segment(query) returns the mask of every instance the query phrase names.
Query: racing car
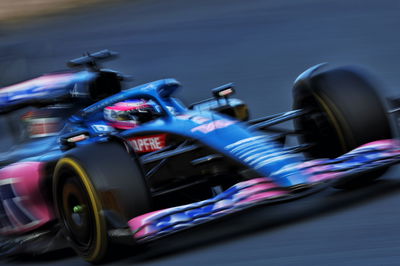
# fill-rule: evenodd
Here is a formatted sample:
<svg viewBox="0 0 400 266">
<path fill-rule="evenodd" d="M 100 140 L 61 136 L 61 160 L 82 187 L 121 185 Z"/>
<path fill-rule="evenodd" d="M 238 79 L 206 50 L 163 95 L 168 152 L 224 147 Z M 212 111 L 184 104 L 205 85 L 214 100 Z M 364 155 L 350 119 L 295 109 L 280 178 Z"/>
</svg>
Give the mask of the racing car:
<svg viewBox="0 0 400 266">
<path fill-rule="evenodd" d="M 228 84 L 212 89 L 212 98 L 186 106 L 173 95 L 180 85 L 176 79 L 162 79 L 127 89 L 123 87 L 126 76 L 116 71 L 102 68 L 101 62 L 116 57 L 116 52 L 105 50 L 94 53 L 88 53 L 67 63 L 71 70 L 52 73 L 14 85 L 0 89 L 0 111 L 2 122 L 2 150 L 0 157 L 0 230 L 2 237 L 1 254 L 6 255 L 25 253 L 42 253 L 63 245 L 71 246 L 85 261 L 96 263 L 105 259 L 113 243 L 144 244 L 261 204 L 277 204 L 300 198 L 331 186 L 342 189 L 349 189 L 363 185 L 380 176 L 400 159 L 400 142 L 394 138 L 394 127 L 374 80 L 362 70 L 354 67 L 332 67 L 327 64 L 319 64 L 308 69 L 295 80 L 293 90 L 293 110 L 256 119 L 250 119 L 248 107 L 242 100 L 232 97 L 235 91 L 233 84 Z M 277 127 L 288 121 L 293 121 L 293 127 Z"/>
</svg>

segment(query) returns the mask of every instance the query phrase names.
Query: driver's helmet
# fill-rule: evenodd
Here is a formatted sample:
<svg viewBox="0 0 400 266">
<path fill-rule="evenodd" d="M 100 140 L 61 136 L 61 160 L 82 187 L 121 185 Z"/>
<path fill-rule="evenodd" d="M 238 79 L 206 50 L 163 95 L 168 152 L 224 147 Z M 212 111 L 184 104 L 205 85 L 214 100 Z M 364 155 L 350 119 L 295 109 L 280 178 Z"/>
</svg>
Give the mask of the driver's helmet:
<svg viewBox="0 0 400 266">
<path fill-rule="evenodd" d="M 148 101 L 142 99 L 140 100 L 129 100 L 117 103 L 104 109 L 104 117 L 107 122 L 111 126 L 115 128 L 124 130 L 133 128 L 138 126 L 143 123 L 147 122 L 155 118 L 158 113 L 155 109 L 154 104 Z"/>
</svg>

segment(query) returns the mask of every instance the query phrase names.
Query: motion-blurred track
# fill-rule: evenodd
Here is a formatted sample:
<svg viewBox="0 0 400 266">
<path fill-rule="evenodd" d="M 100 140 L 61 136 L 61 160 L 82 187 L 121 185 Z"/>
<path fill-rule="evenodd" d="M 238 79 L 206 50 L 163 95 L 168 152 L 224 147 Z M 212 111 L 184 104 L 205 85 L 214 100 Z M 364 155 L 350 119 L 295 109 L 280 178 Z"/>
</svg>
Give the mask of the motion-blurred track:
<svg viewBox="0 0 400 266">
<path fill-rule="evenodd" d="M 318 1 L 314 0 L 276 1 L 205 0 L 201 1 L 175 0 L 137 0 L 116 2 L 54 18 L 40 19 L 22 27 L 13 29 L 0 28 L 0 81 L 2 85 L 64 67 L 62 63 L 85 52 L 107 48 L 121 52 L 121 59 L 106 65 L 134 76 L 135 80 L 132 85 L 166 77 L 175 77 L 185 85 L 180 95 L 189 103 L 209 96 L 209 89 L 233 80 L 238 88 L 238 96 L 250 105 L 253 117 L 291 109 L 291 85 L 295 77 L 309 66 L 322 62 L 331 62 L 337 64 L 352 63 L 364 65 L 372 69 L 387 83 L 386 94 L 395 94 L 400 84 L 400 37 L 397 31 L 400 25 L 400 3 L 394 0 L 374 1 Z M 137 252 L 114 263 L 135 263 L 143 265 L 205 265 L 243 265 L 400 265 L 400 214 L 399 209 L 400 171 L 394 169 L 380 181 L 368 187 L 350 192 L 342 192 L 331 189 L 305 199 L 276 207 L 261 207 L 233 217 L 229 219 L 169 238 L 152 245 L 149 250 Z M 69 252 L 63 251 L 39 257 L 20 259 L 6 262 L 19 264 L 84 265 L 82 261 Z"/>
</svg>

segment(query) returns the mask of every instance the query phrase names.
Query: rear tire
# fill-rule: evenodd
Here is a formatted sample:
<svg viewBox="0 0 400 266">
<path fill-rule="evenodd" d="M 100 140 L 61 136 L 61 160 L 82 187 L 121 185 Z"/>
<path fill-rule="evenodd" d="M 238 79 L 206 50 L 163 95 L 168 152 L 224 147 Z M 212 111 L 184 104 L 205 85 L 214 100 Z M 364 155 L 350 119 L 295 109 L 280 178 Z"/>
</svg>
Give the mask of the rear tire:
<svg viewBox="0 0 400 266">
<path fill-rule="evenodd" d="M 295 124 L 296 128 L 304 133 L 300 138 L 301 142 L 314 144 L 313 148 L 309 150 L 308 154 L 315 158 L 333 158 L 341 155 L 363 144 L 377 140 L 393 138 L 389 119 L 379 95 L 377 87 L 369 75 L 357 68 L 347 67 L 342 67 L 314 72 L 307 78 L 296 81 L 294 88 L 294 109 L 307 109 L 310 113 L 296 120 Z M 348 188 L 358 186 L 378 177 L 384 173 L 385 169 L 347 180 L 343 179 L 341 183 L 333 186 L 339 188 Z"/>
<path fill-rule="evenodd" d="M 56 213 L 63 227 L 63 231 L 75 251 L 88 262 L 97 263 L 104 259 L 110 247 L 110 240 L 108 236 L 110 225 L 104 214 L 111 212 L 117 219 L 119 223 L 127 227 L 128 220 L 151 210 L 149 192 L 139 165 L 119 143 L 95 143 L 72 150 L 56 164 L 54 178 L 53 191 Z"/>
</svg>

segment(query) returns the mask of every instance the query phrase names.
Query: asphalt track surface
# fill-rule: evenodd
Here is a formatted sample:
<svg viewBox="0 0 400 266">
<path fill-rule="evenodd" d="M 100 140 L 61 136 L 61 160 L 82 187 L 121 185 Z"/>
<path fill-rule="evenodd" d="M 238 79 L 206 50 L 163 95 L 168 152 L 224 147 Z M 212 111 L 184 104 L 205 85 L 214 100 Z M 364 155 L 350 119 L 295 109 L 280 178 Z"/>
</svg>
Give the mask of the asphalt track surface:
<svg viewBox="0 0 400 266">
<path fill-rule="evenodd" d="M 308 67 L 321 62 L 340 64 L 352 63 L 367 66 L 386 82 L 385 95 L 394 95 L 400 84 L 399 72 L 400 58 L 399 15 L 400 1 L 329 1 L 299 0 L 293 1 L 271 0 L 267 1 L 213 0 L 192 1 L 186 0 L 139 0 L 135 1 L 120 1 L 51 18 L 41 19 L 14 29 L 0 28 L 0 70 L 2 85 L 64 67 L 62 63 L 87 51 L 109 48 L 120 52 L 122 58 L 106 65 L 134 76 L 135 80 L 132 85 L 166 77 L 175 77 L 185 85 L 179 94 L 188 103 L 208 97 L 210 88 L 232 81 L 236 83 L 239 97 L 249 103 L 253 117 L 288 110 L 291 105 L 291 85 L 296 76 Z M 400 265 L 400 195 L 400 171 L 395 168 L 375 184 L 350 192 L 329 189 L 311 197 L 278 206 L 264 206 L 213 224 L 207 225 L 153 244 L 146 250 L 133 252 L 113 263 L 118 264 L 134 263 L 140 265 L 376 265 Z M 64 250 L 44 256 L 23 258 L 1 262 L 12 264 L 82 265 L 86 264 L 69 251 Z"/>
</svg>

